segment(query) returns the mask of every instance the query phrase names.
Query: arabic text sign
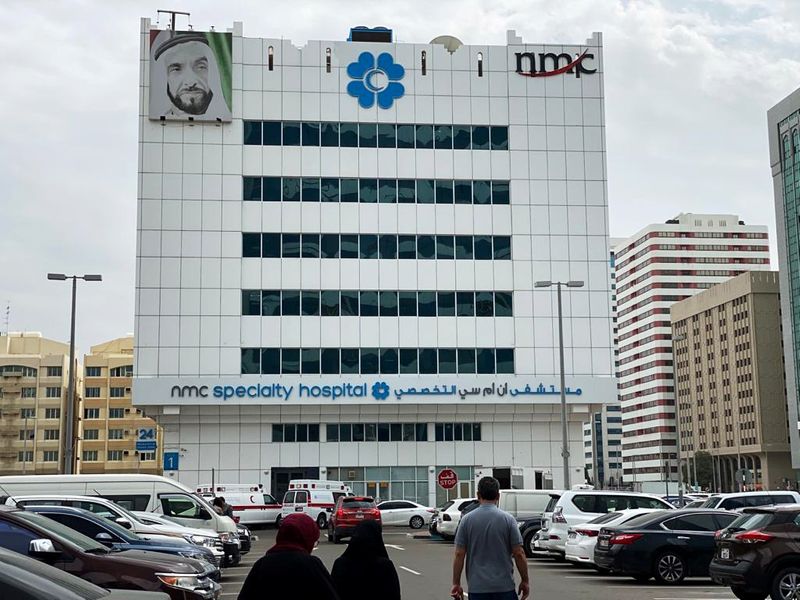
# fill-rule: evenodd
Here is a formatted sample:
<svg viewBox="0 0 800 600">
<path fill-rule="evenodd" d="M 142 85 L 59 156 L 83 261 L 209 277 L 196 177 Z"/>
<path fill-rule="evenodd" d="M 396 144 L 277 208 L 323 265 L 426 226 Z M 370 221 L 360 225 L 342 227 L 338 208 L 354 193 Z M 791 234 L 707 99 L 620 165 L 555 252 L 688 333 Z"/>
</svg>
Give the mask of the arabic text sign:
<svg viewBox="0 0 800 600">
<path fill-rule="evenodd" d="M 437 478 L 438 485 L 444 489 L 449 490 L 455 488 L 458 483 L 458 479 L 457 475 L 454 470 L 450 469 L 443 469 L 438 473 Z"/>
</svg>

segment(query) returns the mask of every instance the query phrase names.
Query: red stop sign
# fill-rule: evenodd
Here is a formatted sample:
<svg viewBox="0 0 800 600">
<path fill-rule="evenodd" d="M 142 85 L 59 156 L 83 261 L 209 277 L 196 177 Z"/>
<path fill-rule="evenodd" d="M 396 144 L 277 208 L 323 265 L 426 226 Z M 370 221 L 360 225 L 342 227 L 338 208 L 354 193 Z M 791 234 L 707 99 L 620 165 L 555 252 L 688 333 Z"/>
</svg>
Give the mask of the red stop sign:
<svg viewBox="0 0 800 600">
<path fill-rule="evenodd" d="M 456 473 L 451 469 L 443 469 L 437 474 L 438 485 L 443 488 L 448 490 L 455 488 L 458 483 L 458 478 Z"/>
</svg>

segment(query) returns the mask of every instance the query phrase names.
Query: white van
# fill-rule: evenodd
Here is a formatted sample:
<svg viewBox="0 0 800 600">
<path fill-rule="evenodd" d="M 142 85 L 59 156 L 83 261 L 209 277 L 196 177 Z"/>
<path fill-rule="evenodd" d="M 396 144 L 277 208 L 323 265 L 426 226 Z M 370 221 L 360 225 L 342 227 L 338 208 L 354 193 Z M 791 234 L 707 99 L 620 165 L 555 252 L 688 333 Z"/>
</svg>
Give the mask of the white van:
<svg viewBox="0 0 800 600">
<path fill-rule="evenodd" d="M 715 494 L 708 497 L 700 507 L 710 509 L 717 509 L 739 511 L 745 508 L 753 507 L 770 506 L 785 504 L 800 504 L 800 494 L 794 491 L 778 490 L 776 491 L 759 491 Z"/>
<path fill-rule="evenodd" d="M 289 484 L 289 490 L 285 493 L 282 504 L 281 518 L 285 517 L 292 513 L 301 512 L 311 516 L 317 523 L 320 529 L 325 529 L 330 515 L 333 511 L 339 497 L 352 495 L 352 489 L 343 482 L 323 480 L 292 480 Z"/>
<path fill-rule="evenodd" d="M 231 484 L 202 484 L 195 489 L 197 493 L 211 503 L 215 497 L 223 497 L 226 503 L 232 507 L 234 517 L 239 519 L 238 522 L 244 525 L 277 525 L 281 517 L 282 505 L 270 494 L 264 492 L 263 485 Z"/>
</svg>

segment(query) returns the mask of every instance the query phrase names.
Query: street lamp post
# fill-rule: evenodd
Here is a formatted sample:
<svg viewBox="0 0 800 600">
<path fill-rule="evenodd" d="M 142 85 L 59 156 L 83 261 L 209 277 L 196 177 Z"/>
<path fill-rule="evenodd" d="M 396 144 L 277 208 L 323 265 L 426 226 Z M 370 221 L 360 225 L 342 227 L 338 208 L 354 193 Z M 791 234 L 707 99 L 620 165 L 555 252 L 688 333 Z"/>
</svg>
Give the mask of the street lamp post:
<svg viewBox="0 0 800 600">
<path fill-rule="evenodd" d="M 676 446 L 678 469 L 678 479 L 679 487 L 678 494 L 679 498 L 678 503 L 679 507 L 683 507 L 684 488 L 682 464 L 682 450 L 680 412 L 680 401 L 679 386 L 676 380 L 675 373 L 675 365 L 677 364 L 675 343 L 685 341 L 688 337 L 684 334 L 673 334 L 672 339 L 673 371 L 673 376 L 675 395 L 675 415 L 677 442 Z M 688 474 L 688 462 L 687 464 L 687 476 Z"/>
<path fill-rule="evenodd" d="M 70 355 L 68 393 L 68 397 L 66 409 L 64 464 L 63 473 L 68 474 L 73 474 L 74 432 L 74 416 L 75 378 L 75 326 L 76 304 L 76 287 L 78 279 L 95 282 L 102 281 L 102 276 L 98 274 L 86 274 L 82 276 L 72 275 L 66 275 L 62 273 L 47 273 L 47 280 L 65 281 L 72 278 L 71 313 L 70 338 Z"/>
<path fill-rule="evenodd" d="M 557 290 L 558 323 L 559 341 L 560 373 L 560 392 L 561 414 L 562 442 L 562 449 L 561 453 L 563 462 L 564 480 L 564 489 L 569 490 L 571 486 L 570 478 L 569 463 L 570 451 L 569 453 L 567 422 L 564 353 L 563 328 L 562 301 L 562 294 L 561 290 L 562 286 L 573 288 L 579 288 L 584 286 L 584 281 L 578 281 L 556 282 L 550 281 L 538 281 L 534 283 L 536 288 L 548 288 L 555 286 Z"/>
</svg>

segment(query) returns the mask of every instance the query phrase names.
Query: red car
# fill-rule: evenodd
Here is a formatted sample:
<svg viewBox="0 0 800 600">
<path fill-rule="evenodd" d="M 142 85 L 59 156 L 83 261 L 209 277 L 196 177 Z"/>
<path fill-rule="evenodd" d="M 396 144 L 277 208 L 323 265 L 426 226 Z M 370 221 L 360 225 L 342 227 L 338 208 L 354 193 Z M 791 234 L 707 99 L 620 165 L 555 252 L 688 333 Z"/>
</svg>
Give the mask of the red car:
<svg viewBox="0 0 800 600">
<path fill-rule="evenodd" d="M 353 496 L 343 496 L 338 499 L 334 511 L 329 520 L 327 536 L 328 540 L 336 544 L 340 542 L 342 538 L 351 536 L 356 526 L 364 520 L 374 520 L 381 523 L 381 516 L 373 497 Z"/>
</svg>

